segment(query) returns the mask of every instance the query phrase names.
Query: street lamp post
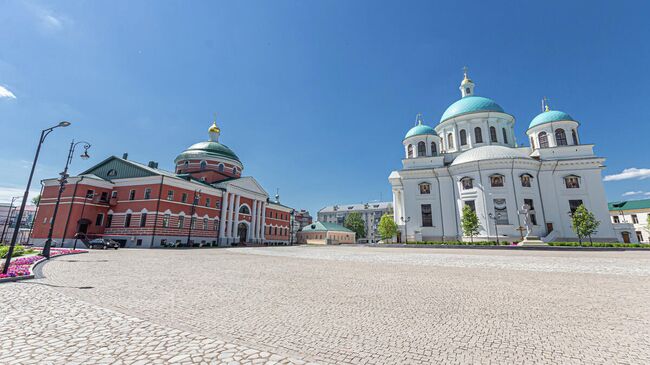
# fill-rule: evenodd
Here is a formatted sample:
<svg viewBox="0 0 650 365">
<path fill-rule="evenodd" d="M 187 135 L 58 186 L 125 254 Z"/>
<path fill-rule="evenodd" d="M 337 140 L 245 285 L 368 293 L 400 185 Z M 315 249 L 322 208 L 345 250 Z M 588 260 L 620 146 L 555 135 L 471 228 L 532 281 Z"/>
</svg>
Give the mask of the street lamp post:
<svg viewBox="0 0 650 365">
<path fill-rule="evenodd" d="M 190 222 L 188 231 L 187 242 L 187 246 L 190 247 L 190 242 L 192 230 L 192 227 L 195 222 L 194 217 L 194 215 L 197 203 L 200 198 L 200 194 L 201 190 L 195 190 L 194 192 L 193 199 L 193 203 L 191 207 L 190 216 Z"/>
<path fill-rule="evenodd" d="M 79 232 L 80 225 L 82 220 L 84 220 L 84 214 L 85 206 L 87 202 L 87 199 L 92 199 L 94 198 L 94 194 L 90 194 L 86 193 L 84 196 L 84 200 L 79 220 L 77 226 L 77 232 L 75 235 L 75 239 L 73 245 L 73 250 L 76 250 L 77 240 L 78 242 L 78 237 L 81 232 Z"/>
<path fill-rule="evenodd" d="M 37 148 L 27 184 L 23 197 L 20 209 L 16 219 L 19 223 L 22 219 L 32 181 L 35 168 L 40 152 L 41 147 L 47 136 L 56 128 L 69 126 L 71 123 L 62 120 L 58 125 L 42 130 Z M 17 229 L 13 232 L 10 246 L 6 258 L 5 264 L 3 268 L 3 274 L 7 274 L 19 231 Z"/>
<path fill-rule="evenodd" d="M 489 218 L 493 220 L 495 225 L 495 229 L 496 241 L 497 245 L 499 245 L 499 241 L 498 226 L 497 220 L 501 217 L 501 213 L 496 213 L 496 215 L 494 215 L 491 213 L 488 214 Z"/>
<path fill-rule="evenodd" d="M 293 208 L 290 212 L 290 228 L 289 245 L 293 245 L 293 235 L 295 219 L 295 211 Z"/>
<path fill-rule="evenodd" d="M 4 223 L 2 234 L 0 238 L 0 244 L 4 242 L 5 234 L 8 223 L 11 219 L 11 213 L 14 208 L 13 205 L 16 199 L 21 198 L 18 196 L 16 197 L 12 197 L 11 203 L 10 205 L 6 219 Z"/>
<path fill-rule="evenodd" d="M 404 223 L 405 227 L 405 243 L 408 244 L 408 222 L 410 222 L 411 218 L 412 217 L 408 217 L 405 219 L 404 217 L 400 217 L 400 220 Z"/>
<path fill-rule="evenodd" d="M 84 153 L 79 156 L 83 159 L 87 159 L 90 157 L 87 152 L 91 145 L 87 142 L 83 141 L 76 142 L 73 140 L 70 146 L 69 152 L 63 172 L 60 173 L 59 188 L 56 202 L 54 208 L 53 215 L 51 220 L 47 238 L 42 253 L 43 257 L 50 258 L 50 250 L 53 232 L 62 193 L 65 189 L 65 186 L 67 182 L 69 164 L 71 163 L 76 146 L 83 143 L 84 145 Z M 74 202 L 74 195 L 71 201 L 71 209 Z M 62 233 L 65 237 L 65 232 Z"/>
</svg>

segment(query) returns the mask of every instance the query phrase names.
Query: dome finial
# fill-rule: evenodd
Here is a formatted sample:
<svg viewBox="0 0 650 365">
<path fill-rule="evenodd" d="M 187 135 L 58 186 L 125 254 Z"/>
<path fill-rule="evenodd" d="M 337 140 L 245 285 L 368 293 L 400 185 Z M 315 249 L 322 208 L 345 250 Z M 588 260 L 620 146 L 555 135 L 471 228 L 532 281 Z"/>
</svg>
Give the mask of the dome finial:
<svg viewBox="0 0 650 365">
<path fill-rule="evenodd" d="M 474 84 L 472 80 L 469 78 L 468 73 L 468 68 L 469 67 L 465 66 L 461 69 L 463 70 L 464 77 L 462 81 L 461 80 L 460 88 L 462 97 L 469 96 L 473 95 Z"/>
<path fill-rule="evenodd" d="M 549 100 L 545 95 L 542 99 L 542 111 L 545 112 L 551 111 L 548 103 Z"/>
<path fill-rule="evenodd" d="M 422 113 L 417 113 L 416 116 L 416 125 L 422 125 Z"/>
<path fill-rule="evenodd" d="M 220 134 L 220 128 L 217 126 L 216 121 L 216 112 L 214 115 L 214 120 L 212 125 L 208 130 L 210 138 L 210 141 L 217 142 L 218 142 L 218 138 Z"/>
</svg>

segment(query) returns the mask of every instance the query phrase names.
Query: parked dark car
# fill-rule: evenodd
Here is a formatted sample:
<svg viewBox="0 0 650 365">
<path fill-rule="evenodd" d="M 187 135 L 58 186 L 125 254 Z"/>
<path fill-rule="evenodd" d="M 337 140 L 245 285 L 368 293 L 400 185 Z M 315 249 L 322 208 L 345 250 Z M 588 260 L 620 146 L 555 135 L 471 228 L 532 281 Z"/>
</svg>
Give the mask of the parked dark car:
<svg viewBox="0 0 650 365">
<path fill-rule="evenodd" d="M 107 249 L 112 248 L 116 250 L 119 248 L 119 243 L 116 242 L 110 239 L 100 238 L 96 239 L 92 239 L 88 244 L 89 248 L 94 249 Z"/>
</svg>

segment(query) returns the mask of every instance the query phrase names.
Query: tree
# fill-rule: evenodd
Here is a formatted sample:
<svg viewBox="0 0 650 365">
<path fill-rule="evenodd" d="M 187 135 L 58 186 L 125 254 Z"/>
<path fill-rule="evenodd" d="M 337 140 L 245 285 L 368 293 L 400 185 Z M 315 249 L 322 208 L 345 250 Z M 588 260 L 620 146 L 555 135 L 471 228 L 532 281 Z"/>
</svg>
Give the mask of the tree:
<svg viewBox="0 0 650 365">
<path fill-rule="evenodd" d="M 31 201 L 32 203 L 33 204 L 38 206 L 40 202 L 41 198 L 41 195 L 39 194 L 35 196 L 34 196 Z"/>
<path fill-rule="evenodd" d="M 347 215 L 344 222 L 344 226 L 349 229 L 355 232 L 357 238 L 362 238 L 366 236 L 365 227 L 365 223 L 362 218 L 360 213 L 354 212 Z"/>
<path fill-rule="evenodd" d="M 396 223 L 394 221 L 392 216 L 388 214 L 384 214 L 381 218 L 379 223 L 378 230 L 381 238 L 385 240 L 390 239 L 397 235 L 398 228 Z"/>
<path fill-rule="evenodd" d="M 469 205 L 465 205 L 462 210 L 461 227 L 465 236 L 470 236 L 472 244 L 473 242 L 473 237 L 479 233 L 479 229 L 480 225 L 477 214 Z"/>
<path fill-rule="evenodd" d="M 584 204 L 581 204 L 575 211 L 572 215 L 572 228 L 577 235 L 581 244 L 582 242 L 582 238 L 589 237 L 590 243 L 592 243 L 591 235 L 597 232 L 597 229 L 600 223 L 592 212 L 588 211 Z"/>
</svg>

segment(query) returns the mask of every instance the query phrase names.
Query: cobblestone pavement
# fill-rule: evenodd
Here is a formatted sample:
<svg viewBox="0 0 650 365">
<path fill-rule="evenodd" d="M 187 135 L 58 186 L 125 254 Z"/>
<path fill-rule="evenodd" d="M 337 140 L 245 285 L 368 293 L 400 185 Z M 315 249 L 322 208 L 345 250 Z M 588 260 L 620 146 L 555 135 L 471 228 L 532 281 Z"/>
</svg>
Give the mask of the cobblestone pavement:
<svg viewBox="0 0 650 365">
<path fill-rule="evenodd" d="M 266 356 L 263 361 L 309 362 L 349 364 L 504 363 L 650 363 L 650 252 L 572 252 L 370 248 L 362 247 L 277 247 L 187 250 L 135 250 L 99 251 L 52 260 L 44 268 L 45 279 L 0 285 L 2 328 L 10 337 L 0 337 L 0 364 L 31 358 L 46 364 L 49 355 L 51 363 L 88 363 L 118 359 L 128 363 L 137 359 L 147 362 L 246 362 L 245 356 Z"/>
</svg>

